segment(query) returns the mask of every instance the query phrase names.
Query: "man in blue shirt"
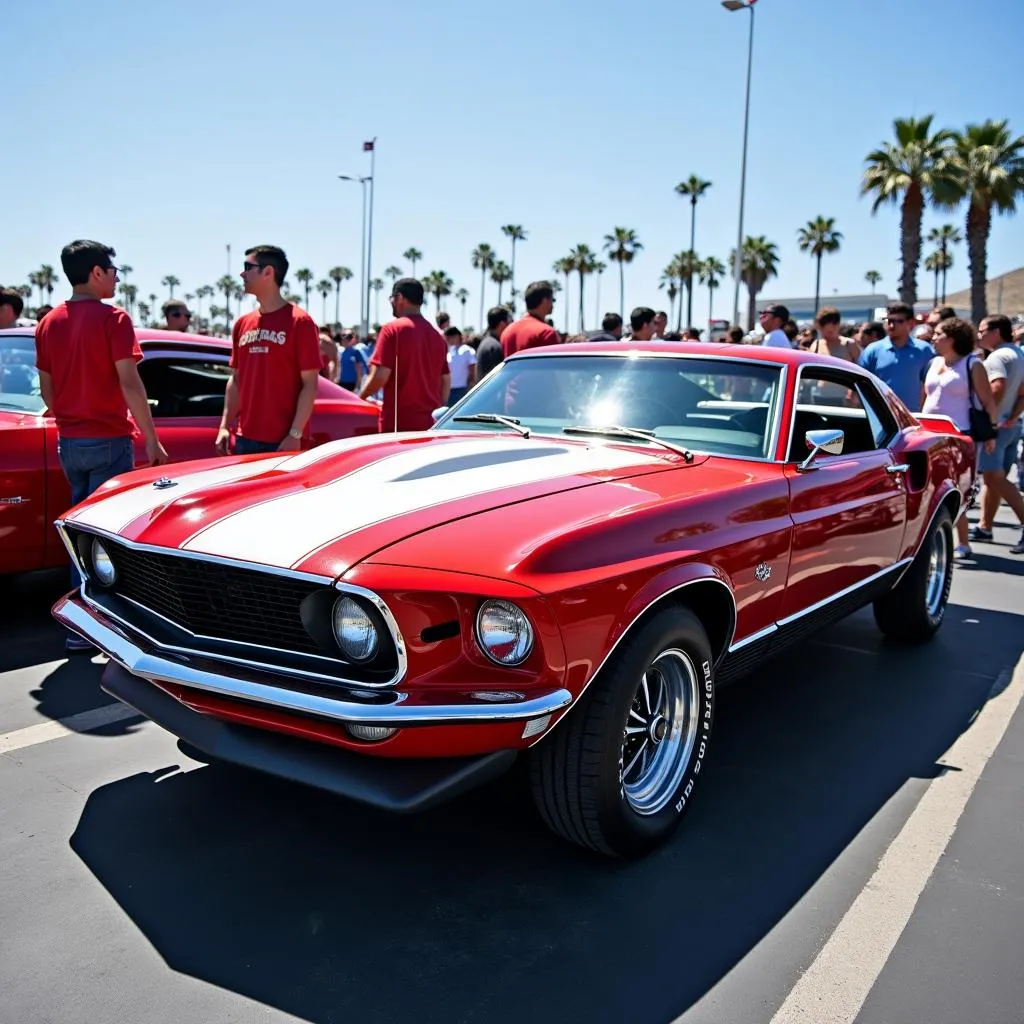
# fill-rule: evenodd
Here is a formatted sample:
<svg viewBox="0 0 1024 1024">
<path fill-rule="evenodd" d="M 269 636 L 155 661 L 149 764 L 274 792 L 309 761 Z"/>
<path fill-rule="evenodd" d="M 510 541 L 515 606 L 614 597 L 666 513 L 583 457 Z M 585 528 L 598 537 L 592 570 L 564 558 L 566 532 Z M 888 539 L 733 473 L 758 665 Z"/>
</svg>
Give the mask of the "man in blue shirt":
<svg viewBox="0 0 1024 1024">
<path fill-rule="evenodd" d="M 357 392 L 367 370 L 367 364 L 365 356 L 356 342 L 355 333 L 351 330 L 342 330 L 340 338 L 339 384 L 348 390 Z"/>
<path fill-rule="evenodd" d="M 888 306 L 885 324 L 888 337 L 867 346 L 860 358 L 860 365 L 884 381 L 912 412 L 920 412 L 922 397 L 922 386 L 929 364 L 936 355 L 932 345 L 910 336 L 914 323 L 912 306 L 904 303 L 893 303 Z"/>
</svg>

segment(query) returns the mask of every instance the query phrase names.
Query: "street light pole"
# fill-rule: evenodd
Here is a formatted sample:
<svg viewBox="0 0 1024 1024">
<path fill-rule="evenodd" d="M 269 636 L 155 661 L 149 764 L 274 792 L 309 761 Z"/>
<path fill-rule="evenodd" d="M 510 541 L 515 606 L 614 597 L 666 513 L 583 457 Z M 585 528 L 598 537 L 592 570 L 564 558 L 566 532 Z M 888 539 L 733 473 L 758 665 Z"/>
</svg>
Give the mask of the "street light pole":
<svg viewBox="0 0 1024 1024">
<path fill-rule="evenodd" d="M 366 275 L 364 287 L 365 295 L 365 310 L 364 335 L 368 335 L 369 331 L 370 311 L 370 296 L 372 277 L 372 251 L 375 169 L 375 151 L 376 136 L 368 144 L 364 144 L 364 151 L 369 145 L 370 159 L 370 168 L 369 181 L 370 185 L 369 206 L 369 214 L 366 239 Z"/>
<path fill-rule="evenodd" d="M 338 175 L 339 180 L 357 182 L 362 186 L 362 213 L 360 247 L 361 264 L 360 297 L 360 329 L 362 338 L 366 335 L 366 323 L 368 319 L 368 308 L 366 304 L 368 299 L 367 278 L 367 194 L 366 185 L 370 178 L 344 175 Z"/>
<path fill-rule="evenodd" d="M 722 6 L 730 11 L 749 10 L 750 16 L 744 121 L 740 191 L 738 237 L 734 261 L 734 285 L 733 324 L 738 325 L 740 321 L 740 301 L 739 297 L 742 266 L 742 255 L 744 224 L 744 215 L 750 104 L 754 27 L 754 4 L 757 0 L 722 0 Z"/>
</svg>

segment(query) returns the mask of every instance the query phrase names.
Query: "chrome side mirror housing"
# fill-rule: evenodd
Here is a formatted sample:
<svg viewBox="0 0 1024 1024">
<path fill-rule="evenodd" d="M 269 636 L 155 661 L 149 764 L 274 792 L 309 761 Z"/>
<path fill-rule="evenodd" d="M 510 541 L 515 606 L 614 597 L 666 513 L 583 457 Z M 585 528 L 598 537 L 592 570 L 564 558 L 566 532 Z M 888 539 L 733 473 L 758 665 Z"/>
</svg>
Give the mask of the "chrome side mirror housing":
<svg viewBox="0 0 1024 1024">
<path fill-rule="evenodd" d="M 845 439 L 844 431 L 836 429 L 810 430 L 805 435 L 805 441 L 810 453 L 805 461 L 798 466 L 798 472 L 809 472 L 818 468 L 814 463 L 819 453 L 823 452 L 830 455 L 837 455 L 842 453 Z"/>
</svg>

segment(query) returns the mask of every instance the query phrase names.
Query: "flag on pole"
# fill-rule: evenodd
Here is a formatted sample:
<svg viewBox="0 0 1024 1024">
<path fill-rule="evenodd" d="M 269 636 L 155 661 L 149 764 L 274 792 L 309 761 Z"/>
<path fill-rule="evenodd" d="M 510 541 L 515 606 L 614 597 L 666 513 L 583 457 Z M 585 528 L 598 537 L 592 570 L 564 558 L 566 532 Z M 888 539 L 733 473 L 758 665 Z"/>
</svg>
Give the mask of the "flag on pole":
<svg viewBox="0 0 1024 1024">
<path fill-rule="evenodd" d="M 363 143 L 363 151 L 368 152 L 373 151 L 375 146 L 375 141 L 367 141 Z"/>
</svg>

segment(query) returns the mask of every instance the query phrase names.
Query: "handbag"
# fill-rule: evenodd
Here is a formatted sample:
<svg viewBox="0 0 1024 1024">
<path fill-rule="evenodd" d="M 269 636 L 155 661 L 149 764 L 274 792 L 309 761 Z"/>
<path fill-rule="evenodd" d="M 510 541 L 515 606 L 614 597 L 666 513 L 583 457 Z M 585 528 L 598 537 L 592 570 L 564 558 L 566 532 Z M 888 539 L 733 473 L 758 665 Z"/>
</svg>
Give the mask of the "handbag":
<svg viewBox="0 0 1024 1024">
<path fill-rule="evenodd" d="M 998 434 L 998 430 L 992 423 L 985 409 L 975 407 L 975 393 L 972 378 L 972 365 L 971 357 L 968 357 L 967 373 L 967 380 L 969 392 L 969 424 L 968 435 L 977 443 L 983 443 L 996 438 Z"/>
</svg>

